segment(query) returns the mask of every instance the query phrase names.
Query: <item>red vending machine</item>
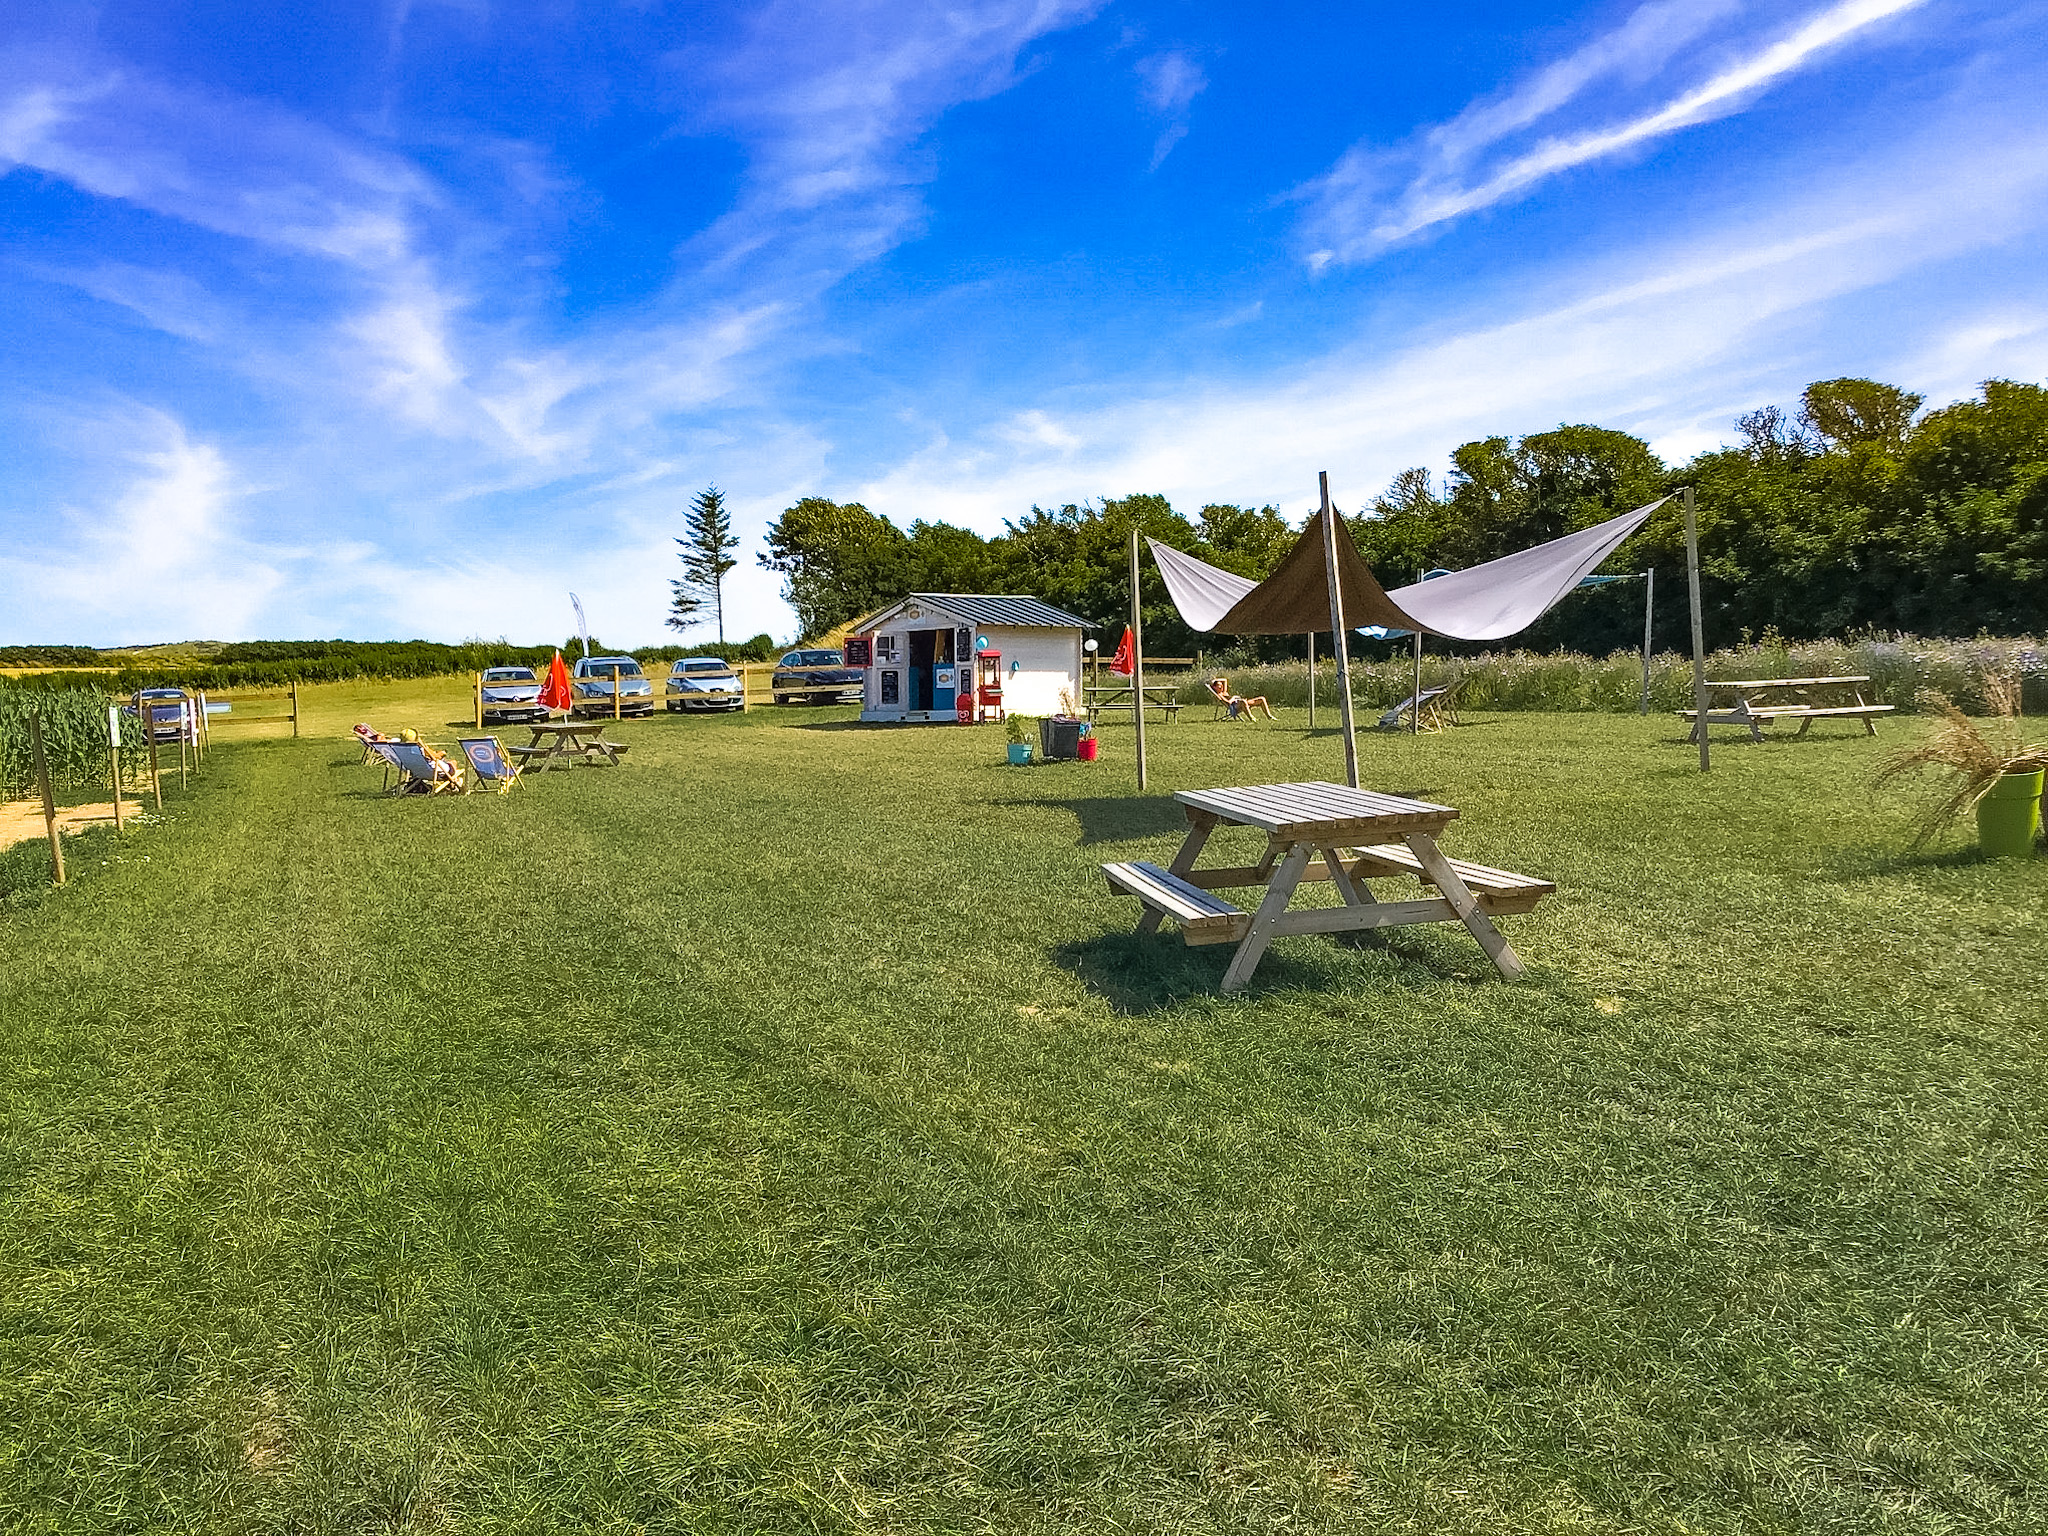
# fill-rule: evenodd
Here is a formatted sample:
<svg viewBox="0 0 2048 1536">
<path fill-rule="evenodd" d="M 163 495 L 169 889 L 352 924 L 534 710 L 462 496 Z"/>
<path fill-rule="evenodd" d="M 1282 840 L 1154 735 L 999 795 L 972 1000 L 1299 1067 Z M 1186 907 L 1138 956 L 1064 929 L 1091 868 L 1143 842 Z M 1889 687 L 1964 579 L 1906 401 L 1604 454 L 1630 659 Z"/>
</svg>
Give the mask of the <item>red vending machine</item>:
<svg viewBox="0 0 2048 1536">
<path fill-rule="evenodd" d="M 978 722 L 1005 719 L 1001 666 L 1001 652 L 992 650 L 981 650 L 976 653 L 975 718 Z"/>
</svg>

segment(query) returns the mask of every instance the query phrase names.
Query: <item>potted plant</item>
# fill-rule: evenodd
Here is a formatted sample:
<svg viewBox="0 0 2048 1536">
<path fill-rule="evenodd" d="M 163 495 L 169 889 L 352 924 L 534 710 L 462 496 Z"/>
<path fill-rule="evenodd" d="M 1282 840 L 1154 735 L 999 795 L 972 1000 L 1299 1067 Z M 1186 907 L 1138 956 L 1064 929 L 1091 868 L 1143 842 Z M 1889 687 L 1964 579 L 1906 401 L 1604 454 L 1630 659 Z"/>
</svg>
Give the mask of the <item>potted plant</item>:
<svg viewBox="0 0 2048 1536">
<path fill-rule="evenodd" d="M 1008 763 L 1017 766 L 1029 765 L 1032 760 L 1033 745 L 1031 727 L 1037 723 L 1031 717 L 1012 714 L 1007 717 L 1006 727 Z"/>
<path fill-rule="evenodd" d="M 1989 737 L 1945 696 L 1928 690 L 1920 698 L 1939 718 L 1934 730 L 1922 743 L 1890 754 L 1876 779 L 1880 783 L 1933 770 L 1947 779 L 1946 794 L 1934 802 L 1923 817 L 1913 843 L 1916 848 L 1970 810 L 1975 811 L 1981 852 L 1990 857 L 2031 857 L 2041 826 L 2040 806 L 2048 760 L 2048 743 L 2029 743 L 2022 738 L 2018 720 L 2018 678 L 1996 675 L 1987 680 L 1986 693 L 1999 723 Z"/>
</svg>

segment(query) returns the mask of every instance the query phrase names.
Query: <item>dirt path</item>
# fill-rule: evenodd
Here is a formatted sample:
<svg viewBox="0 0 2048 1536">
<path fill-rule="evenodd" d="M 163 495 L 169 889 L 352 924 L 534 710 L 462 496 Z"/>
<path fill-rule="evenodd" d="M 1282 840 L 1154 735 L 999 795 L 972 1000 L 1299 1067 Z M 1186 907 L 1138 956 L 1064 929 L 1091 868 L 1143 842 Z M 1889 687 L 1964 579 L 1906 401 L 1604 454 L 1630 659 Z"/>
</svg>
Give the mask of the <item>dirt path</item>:
<svg viewBox="0 0 2048 1536">
<path fill-rule="evenodd" d="M 36 799 L 0 803 L 0 850 L 20 842 L 46 835 L 41 802 Z M 58 808 L 58 826 L 65 832 L 78 832 L 92 826 L 111 823 L 113 819 L 112 802 Z M 139 815 L 143 808 L 141 801 L 123 800 L 123 816 Z"/>
</svg>

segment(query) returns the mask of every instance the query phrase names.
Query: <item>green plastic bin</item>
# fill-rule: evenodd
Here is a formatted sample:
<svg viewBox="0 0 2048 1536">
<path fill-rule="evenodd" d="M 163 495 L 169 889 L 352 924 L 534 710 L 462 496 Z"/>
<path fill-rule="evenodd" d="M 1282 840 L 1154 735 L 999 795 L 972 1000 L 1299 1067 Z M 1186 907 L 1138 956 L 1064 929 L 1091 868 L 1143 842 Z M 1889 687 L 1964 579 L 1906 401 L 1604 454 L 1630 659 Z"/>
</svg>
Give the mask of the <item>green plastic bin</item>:
<svg viewBox="0 0 2048 1536">
<path fill-rule="evenodd" d="M 1980 849 L 1988 857 L 2032 857 L 2041 826 L 2040 807 L 2045 772 L 2039 770 L 2029 773 L 2008 773 L 2001 776 L 1976 806 Z"/>
</svg>

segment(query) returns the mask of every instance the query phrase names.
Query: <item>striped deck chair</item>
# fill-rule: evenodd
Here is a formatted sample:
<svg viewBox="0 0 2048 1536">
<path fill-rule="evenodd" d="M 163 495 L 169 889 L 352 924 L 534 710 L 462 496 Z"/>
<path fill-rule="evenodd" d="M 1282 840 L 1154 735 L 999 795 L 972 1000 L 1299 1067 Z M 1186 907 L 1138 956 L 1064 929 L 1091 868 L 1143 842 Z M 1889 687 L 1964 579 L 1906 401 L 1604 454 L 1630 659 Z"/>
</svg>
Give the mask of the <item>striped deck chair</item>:
<svg viewBox="0 0 2048 1536">
<path fill-rule="evenodd" d="M 460 738 L 459 745 L 471 770 L 471 788 L 489 788 L 502 795 L 510 792 L 517 779 L 517 770 L 495 737 L 487 736 L 479 738 Z"/>
<path fill-rule="evenodd" d="M 399 771 L 399 779 L 387 792 L 394 794 L 426 794 L 459 793 L 463 786 L 462 773 L 444 758 L 437 760 L 430 756 L 422 744 L 414 742 L 378 743 L 374 749 Z"/>
</svg>

